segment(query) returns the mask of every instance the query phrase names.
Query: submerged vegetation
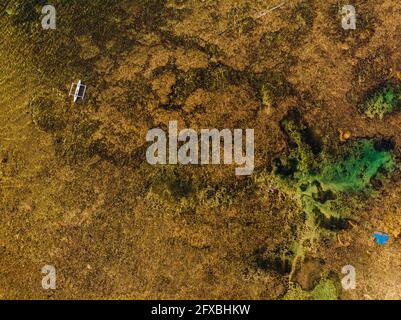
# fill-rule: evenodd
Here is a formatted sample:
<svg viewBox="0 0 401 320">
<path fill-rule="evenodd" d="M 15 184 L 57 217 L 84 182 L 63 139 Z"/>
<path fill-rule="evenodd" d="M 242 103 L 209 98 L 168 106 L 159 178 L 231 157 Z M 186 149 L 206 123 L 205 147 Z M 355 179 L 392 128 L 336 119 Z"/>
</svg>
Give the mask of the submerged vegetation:
<svg viewBox="0 0 401 320">
<path fill-rule="evenodd" d="M 348 194 L 363 193 L 368 194 L 372 190 L 371 179 L 379 179 L 391 173 L 396 167 L 395 159 L 392 153 L 394 146 L 391 140 L 381 139 L 361 139 L 348 142 L 337 149 L 337 154 L 330 154 L 326 149 L 322 148 L 320 140 L 303 121 L 298 113 L 291 111 L 282 122 L 283 131 L 287 134 L 290 148 L 289 154 L 276 160 L 275 167 L 275 173 L 291 184 L 293 189 L 297 190 L 301 194 L 311 199 L 320 206 L 337 199 L 341 193 Z"/>
<path fill-rule="evenodd" d="M 304 290 L 297 284 L 292 284 L 286 294 L 283 298 L 285 300 L 338 300 L 340 292 L 339 285 L 331 279 L 327 278 L 328 279 L 321 279 L 316 285 L 313 290 L 309 292 Z"/>
<path fill-rule="evenodd" d="M 64 111 L 65 113 L 64 105 L 61 101 L 55 102 L 49 98 L 49 95 L 34 97 L 29 104 L 31 109 L 33 122 L 37 125 L 37 127 L 45 131 L 50 133 L 59 131 L 65 128 L 66 125 Z"/>
<path fill-rule="evenodd" d="M 351 226 L 346 222 L 353 219 L 351 212 L 355 199 L 368 197 L 374 193 L 377 182 L 389 177 L 397 167 L 396 161 L 393 153 L 394 144 L 390 140 L 382 139 L 361 139 L 350 141 L 338 147 L 336 153 L 329 152 L 322 144 L 320 139 L 308 126 L 297 111 L 291 110 L 281 122 L 282 129 L 287 136 L 289 148 L 288 154 L 276 159 L 273 172 L 279 179 L 279 184 L 297 199 L 301 210 L 306 216 L 303 226 L 299 226 L 297 236 L 293 243 L 292 274 L 296 267 L 297 263 L 307 255 L 309 251 L 314 250 L 314 244 L 323 236 L 332 235 Z M 330 282 L 325 282 L 316 288 L 316 293 L 311 295 L 318 299 L 334 297 L 334 290 Z"/>
<path fill-rule="evenodd" d="M 389 84 L 374 92 L 366 101 L 363 106 L 363 111 L 367 117 L 372 118 L 377 118 L 382 119 L 385 115 L 401 109 L 401 86 L 399 85 L 396 86 Z"/>
<path fill-rule="evenodd" d="M 36 285 L 16 293 L 17 282 L 25 284 L 26 265 L 35 273 L 46 258 L 60 266 L 61 289 L 54 293 L 54 297 L 159 298 L 234 298 L 335 299 L 340 298 L 339 281 L 323 271 L 334 269 L 333 264 L 311 263 L 318 272 L 299 285 L 298 269 L 311 255 L 330 261 L 336 237 L 347 230 L 358 216 L 361 204 L 381 191 L 397 169 L 399 153 L 398 132 L 387 132 L 382 123 L 368 134 L 361 129 L 341 141 L 332 140 L 339 127 L 351 132 L 350 121 L 343 121 L 344 106 L 332 107 L 331 94 L 341 97 L 333 88 L 339 72 L 330 73 L 333 64 L 349 71 L 351 65 L 315 24 L 326 17 L 325 9 L 318 13 L 318 2 L 313 0 L 290 2 L 258 19 L 253 9 L 263 12 L 269 6 L 266 1 L 245 2 L 229 0 L 225 1 L 109 0 L 88 2 L 83 0 L 53 1 L 57 11 L 57 30 L 42 31 L 40 22 L 43 0 L 29 2 L 14 0 L 0 20 L 6 31 L 0 35 L 0 68 L 15 70 L 0 78 L 7 103 L 0 102 L 2 126 L 17 129 L 1 131 L 0 162 L 0 183 L 8 182 L 0 190 L 0 242 L 4 242 L 4 265 L 0 264 L 0 274 L 8 272 L 12 281 L 0 279 L 0 299 L 4 290 L 28 298 L 44 295 Z M 221 166 L 152 166 L 146 163 L 146 131 L 156 127 L 165 128 L 170 120 L 178 121 L 179 126 L 202 128 L 255 128 L 255 171 L 251 177 L 234 177 L 232 168 Z M 361 111 L 370 118 L 392 117 L 400 108 L 401 94 L 400 85 L 389 84 L 369 94 Z M 68 97 L 69 85 L 80 79 L 88 86 L 86 98 L 75 105 Z M 16 87 L 24 85 L 24 91 L 13 96 Z M 323 36 L 326 49 L 315 45 Z M 366 44 L 371 37 L 370 30 L 365 39 L 354 36 Z M 49 248 L 48 242 L 46 229 L 54 239 Z M 15 260 L 23 256 L 25 260 L 16 267 Z M 369 88 L 374 81 L 370 78 L 363 82 Z M 365 87 L 354 95 L 360 98 L 365 92 Z M 326 71 L 331 85 L 324 83 Z M 349 89 L 346 83 L 341 94 Z M 18 136 L 21 127 L 25 136 Z"/>
</svg>

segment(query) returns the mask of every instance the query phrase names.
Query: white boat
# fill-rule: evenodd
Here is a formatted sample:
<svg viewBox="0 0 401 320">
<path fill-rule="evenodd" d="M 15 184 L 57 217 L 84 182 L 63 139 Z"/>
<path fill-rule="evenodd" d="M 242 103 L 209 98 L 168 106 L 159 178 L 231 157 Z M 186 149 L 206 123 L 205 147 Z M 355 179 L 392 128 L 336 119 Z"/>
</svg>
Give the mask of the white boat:
<svg viewBox="0 0 401 320">
<path fill-rule="evenodd" d="M 86 91 L 86 85 L 83 85 L 81 80 L 79 80 L 77 84 L 73 83 L 71 86 L 69 94 L 70 97 L 74 91 L 73 98 L 74 96 L 74 103 L 78 101 L 79 98 L 83 99 L 85 95 Z M 75 86 L 75 91 L 74 89 Z"/>
</svg>

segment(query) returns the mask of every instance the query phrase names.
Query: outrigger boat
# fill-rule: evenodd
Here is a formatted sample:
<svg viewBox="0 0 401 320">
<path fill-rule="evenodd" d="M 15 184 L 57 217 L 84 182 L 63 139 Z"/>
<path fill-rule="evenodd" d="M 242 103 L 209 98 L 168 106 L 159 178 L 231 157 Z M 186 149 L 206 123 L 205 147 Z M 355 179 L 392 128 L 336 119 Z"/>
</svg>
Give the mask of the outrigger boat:
<svg viewBox="0 0 401 320">
<path fill-rule="evenodd" d="M 76 85 L 74 82 L 71 86 L 69 94 L 70 97 L 74 91 L 73 98 L 74 96 L 74 103 L 78 101 L 78 99 L 84 99 L 84 98 L 86 91 L 86 85 L 83 85 L 81 80 L 80 79 Z M 74 89 L 75 86 L 75 91 Z"/>
</svg>

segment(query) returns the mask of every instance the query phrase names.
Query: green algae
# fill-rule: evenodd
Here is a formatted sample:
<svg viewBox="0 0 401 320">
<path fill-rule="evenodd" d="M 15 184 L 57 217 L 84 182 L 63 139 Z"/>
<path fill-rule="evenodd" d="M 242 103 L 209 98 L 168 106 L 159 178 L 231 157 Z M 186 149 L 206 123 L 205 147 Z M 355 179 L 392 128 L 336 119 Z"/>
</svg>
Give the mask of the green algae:
<svg viewBox="0 0 401 320">
<path fill-rule="evenodd" d="M 313 300 L 337 300 L 338 298 L 338 290 L 335 284 L 332 280 L 328 279 L 324 279 L 319 281 L 319 282 L 316 286 L 311 293 L 311 296 Z"/>
<path fill-rule="evenodd" d="M 363 139 L 351 143 L 347 145 L 340 151 L 341 153 L 332 159 L 327 158 L 319 164 L 318 172 L 306 175 L 301 180 L 304 191 L 300 190 L 303 207 L 307 214 L 313 216 L 317 224 L 326 230 L 337 231 L 348 227 L 346 221 L 348 209 L 350 202 L 350 197 L 361 195 L 368 197 L 372 194 L 373 188 L 372 179 L 382 179 L 396 168 L 396 163 L 391 151 L 376 150 L 374 140 Z"/>
<path fill-rule="evenodd" d="M 311 292 L 302 289 L 298 284 L 292 283 L 291 282 L 290 287 L 287 292 L 283 298 L 283 300 L 338 300 L 339 292 L 339 288 L 333 280 L 324 278 L 319 281 L 316 285 Z"/>
<path fill-rule="evenodd" d="M 290 144 L 292 148 L 291 159 L 297 163 L 297 171 L 304 173 L 308 171 L 308 169 L 312 164 L 313 160 L 313 156 L 311 148 L 308 144 L 304 141 L 302 133 L 306 130 L 306 126 L 298 118 L 294 119 L 290 118 L 291 119 L 286 119 L 281 123 L 282 127 L 287 135 Z M 298 117 L 298 114 L 293 116 Z"/>
<path fill-rule="evenodd" d="M 309 162 L 310 166 L 306 166 L 299 161 L 293 169 L 296 173 L 298 191 L 305 195 L 310 196 L 315 201 L 322 204 L 336 199 L 339 193 L 351 194 L 359 192 L 368 194 L 371 189 L 371 183 L 373 178 L 385 176 L 386 173 L 391 173 L 396 167 L 396 163 L 391 151 L 378 149 L 374 140 L 362 139 L 350 143 L 341 148 L 337 156 L 332 156 L 324 155 L 316 159 L 311 159 L 309 152 L 304 152 L 304 156 L 298 156 L 298 159 L 302 160 L 306 158 Z"/>
<path fill-rule="evenodd" d="M 292 266 L 290 274 L 290 279 L 297 266 L 308 253 L 313 250 L 319 241 L 324 236 L 330 239 L 339 231 L 350 228 L 348 221 L 352 219 L 351 210 L 358 199 L 365 199 L 373 195 L 377 185 L 376 181 L 382 181 L 391 174 L 398 167 L 393 152 L 395 145 L 391 140 L 380 138 L 372 139 L 362 138 L 329 148 L 325 147 L 322 141 L 309 126 L 305 121 L 300 113 L 295 110 L 290 110 L 280 123 L 281 127 L 287 138 L 288 146 L 287 154 L 275 159 L 273 165 L 273 178 L 278 188 L 291 195 L 297 201 L 300 210 L 299 214 L 305 217 L 303 222 L 294 231 L 296 235 L 291 246 L 292 258 Z M 332 291 L 326 283 L 322 288 L 315 296 L 331 296 L 327 292 Z"/>
<path fill-rule="evenodd" d="M 358 141 L 352 142 L 341 150 L 339 156 L 332 158 L 326 158 L 318 164 L 317 172 L 309 172 L 300 179 L 300 190 L 306 211 L 318 217 L 323 222 L 322 225 L 342 225 L 341 221 L 333 221 L 325 223 L 323 219 L 336 219 L 332 217 L 341 217 L 342 211 L 346 211 L 341 200 L 347 197 L 359 193 L 368 196 L 372 193 L 372 179 L 377 178 L 381 178 L 395 169 L 396 165 L 395 160 L 390 150 L 378 150 L 375 146 L 375 141 L 366 139 L 363 139 Z M 320 213 L 326 214 L 324 218 L 320 214 Z"/>
<path fill-rule="evenodd" d="M 271 93 L 268 87 L 269 86 L 267 86 L 263 84 L 259 92 L 261 99 L 262 105 L 265 106 L 271 106 L 272 104 Z"/>
<path fill-rule="evenodd" d="M 381 169 L 391 173 L 395 166 L 395 161 L 390 151 L 376 150 L 374 141 L 366 139 L 363 140 L 357 141 L 346 147 L 345 151 L 339 158 L 332 162 L 325 164 L 322 168 L 318 179 L 322 184 L 325 189 L 329 189 L 335 192 L 343 192 L 364 191 L 370 185 L 371 179 L 377 175 Z"/>
<path fill-rule="evenodd" d="M 375 91 L 370 98 L 367 99 L 362 108 L 366 116 L 370 118 L 377 118 L 382 119 L 385 115 L 401 109 L 401 90 L 399 86 L 387 85 L 385 87 Z"/>
<path fill-rule="evenodd" d="M 283 73 L 277 72 L 273 72 L 265 71 L 267 72 L 253 74 L 245 73 L 245 79 L 256 92 L 260 102 L 261 102 L 262 106 L 270 106 L 276 107 L 283 98 L 291 95 L 295 93 L 295 91 L 291 84 L 287 81 Z"/>
<path fill-rule="evenodd" d="M 293 300 L 291 301 L 298 300 L 308 300 L 311 298 L 310 297 L 309 293 L 303 290 L 302 289 L 299 285 L 295 284 L 291 284 L 291 286 L 288 290 L 283 298 L 283 300 Z"/>
<path fill-rule="evenodd" d="M 337 193 L 369 192 L 371 180 L 381 173 L 389 173 L 397 166 L 391 149 L 392 143 L 384 143 L 374 139 L 361 139 L 351 142 L 339 147 L 337 154 L 333 155 L 326 150 L 322 150 L 320 141 L 300 117 L 298 113 L 290 112 L 281 123 L 282 128 L 287 136 L 290 150 L 288 155 L 276 160 L 275 173 L 289 182 L 294 183 L 301 194 L 310 196 L 316 201 L 323 203 L 336 199 Z"/>
<path fill-rule="evenodd" d="M 279 187 L 297 199 L 301 214 L 305 215 L 304 223 L 298 227 L 296 231 L 297 235 L 292 245 L 293 258 L 290 280 L 296 265 L 312 250 L 322 236 L 332 237 L 336 232 L 349 228 L 348 220 L 352 219 L 351 209 L 356 200 L 373 196 L 375 188 L 373 181 L 382 181 L 398 167 L 393 154 L 394 144 L 391 140 L 381 139 L 367 139 L 363 138 L 340 145 L 335 150 L 324 148 L 322 143 L 298 112 L 290 111 L 281 122 L 281 127 L 287 138 L 289 150 L 287 154 L 275 160 L 273 169 L 273 173 L 278 182 Z M 317 296 L 327 296 L 324 292 L 332 290 L 324 285 Z"/>
<path fill-rule="evenodd" d="M 322 151 L 321 142 L 319 138 L 314 134 L 303 120 L 300 114 L 295 110 L 290 110 L 286 117 L 280 123 L 282 129 L 286 135 L 290 150 L 289 155 L 275 160 L 276 172 L 279 176 L 286 178 L 294 179 L 298 181 L 304 179 L 305 175 L 309 175 L 309 173 L 315 171 L 314 167 L 316 166 L 315 159 Z"/>
</svg>

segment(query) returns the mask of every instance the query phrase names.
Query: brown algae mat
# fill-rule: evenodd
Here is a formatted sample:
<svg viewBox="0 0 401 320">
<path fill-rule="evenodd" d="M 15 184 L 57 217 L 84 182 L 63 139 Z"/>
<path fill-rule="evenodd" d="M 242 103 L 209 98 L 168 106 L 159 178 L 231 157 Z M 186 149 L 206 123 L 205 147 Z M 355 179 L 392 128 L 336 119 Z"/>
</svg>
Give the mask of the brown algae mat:
<svg viewBox="0 0 401 320">
<path fill-rule="evenodd" d="M 401 3 L 394 1 L 355 0 L 356 30 L 342 28 L 341 8 L 349 3 L 335 0 L 195 0 L 153 0 L 51 1 L 56 10 L 56 29 L 44 30 L 41 25 L 43 1 L 14 1 L 6 3 L 0 14 L 0 299 L 401 299 L 401 134 Z M 179 128 L 253 128 L 255 133 L 255 168 L 251 176 L 235 176 L 233 165 L 151 165 L 146 161 L 147 131 L 155 127 L 167 128 L 170 121 L 178 121 Z M 74 104 L 68 94 L 71 83 L 81 79 L 87 86 L 86 98 Z M 43 265 L 56 267 L 56 288 L 48 290 L 42 286 Z M 342 267 L 351 265 L 357 274 L 354 290 L 342 286 Z M 375 231 L 388 235 L 388 241 L 381 244 L 373 239 Z"/>
</svg>

